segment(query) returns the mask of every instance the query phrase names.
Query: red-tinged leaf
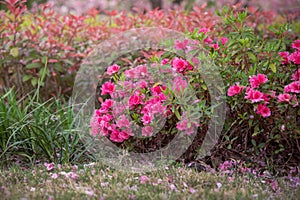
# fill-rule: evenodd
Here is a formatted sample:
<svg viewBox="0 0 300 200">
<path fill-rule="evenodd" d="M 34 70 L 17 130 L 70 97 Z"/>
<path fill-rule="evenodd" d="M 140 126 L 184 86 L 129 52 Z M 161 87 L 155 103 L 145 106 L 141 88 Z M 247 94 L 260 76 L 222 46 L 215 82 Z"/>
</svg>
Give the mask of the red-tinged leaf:
<svg viewBox="0 0 300 200">
<path fill-rule="evenodd" d="M 57 63 L 59 61 L 55 59 L 50 59 L 49 58 L 48 63 Z"/>
<path fill-rule="evenodd" d="M 31 63 L 35 63 L 40 62 L 40 59 L 36 59 L 31 61 L 33 62 Z"/>
<path fill-rule="evenodd" d="M 114 10 L 110 11 L 104 11 L 105 14 L 109 16 L 116 16 L 118 13 L 118 11 Z"/>
<path fill-rule="evenodd" d="M 18 1 L 16 0 L 6 0 L 4 1 L 11 5 L 13 5 Z"/>
<path fill-rule="evenodd" d="M 121 58 L 121 60 L 127 63 L 132 64 L 132 62 L 127 58 Z"/>
<path fill-rule="evenodd" d="M 203 9 L 205 9 L 207 6 L 207 2 L 206 2 L 200 7 Z"/>
<path fill-rule="evenodd" d="M 143 56 L 147 58 L 148 60 L 151 56 L 151 55 L 144 51 L 142 51 Z"/>
</svg>

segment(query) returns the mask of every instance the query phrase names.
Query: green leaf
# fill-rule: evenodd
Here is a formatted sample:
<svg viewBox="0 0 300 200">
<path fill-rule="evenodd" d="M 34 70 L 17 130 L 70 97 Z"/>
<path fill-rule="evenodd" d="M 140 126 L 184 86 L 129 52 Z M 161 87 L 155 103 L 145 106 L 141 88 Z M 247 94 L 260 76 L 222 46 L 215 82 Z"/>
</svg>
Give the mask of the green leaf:
<svg viewBox="0 0 300 200">
<path fill-rule="evenodd" d="M 41 63 L 37 62 L 38 63 L 33 63 L 27 64 L 25 68 L 28 69 L 40 68 L 42 66 Z"/>
<path fill-rule="evenodd" d="M 256 63 L 257 61 L 257 57 L 251 52 L 247 52 L 247 54 L 252 61 Z"/>
<path fill-rule="evenodd" d="M 251 143 L 254 144 L 252 145 L 256 147 L 257 145 L 255 140 L 253 139 L 252 138 Z"/>
<path fill-rule="evenodd" d="M 15 47 L 10 50 L 10 55 L 14 56 L 12 57 L 17 57 L 19 55 L 19 51 L 17 47 Z"/>
<path fill-rule="evenodd" d="M 175 116 L 176 116 L 179 121 L 181 117 L 177 109 L 174 110 Z"/>
<path fill-rule="evenodd" d="M 25 82 L 32 78 L 32 75 L 25 75 L 22 77 L 22 81 Z"/>
<path fill-rule="evenodd" d="M 46 64 L 47 60 L 48 62 L 48 57 L 44 56 L 43 55 L 42 59 L 41 59 L 43 64 Z"/>
<path fill-rule="evenodd" d="M 259 126 L 257 124 L 254 129 L 254 133 L 252 135 L 253 137 L 258 135 L 260 133 L 259 128 Z"/>
<path fill-rule="evenodd" d="M 225 134 L 225 138 L 228 142 L 230 140 L 228 136 L 226 135 Z"/>
<path fill-rule="evenodd" d="M 207 90 L 207 86 L 205 84 L 201 84 L 202 89 L 206 91 Z"/>
<path fill-rule="evenodd" d="M 31 82 L 32 86 L 36 86 L 38 82 L 38 79 L 35 77 L 31 79 Z"/>
<path fill-rule="evenodd" d="M 269 65 L 269 66 L 273 73 L 276 73 L 277 70 L 276 65 L 277 64 L 273 63 Z"/>
<path fill-rule="evenodd" d="M 191 122 L 188 122 L 187 125 L 188 128 L 191 128 Z"/>
</svg>

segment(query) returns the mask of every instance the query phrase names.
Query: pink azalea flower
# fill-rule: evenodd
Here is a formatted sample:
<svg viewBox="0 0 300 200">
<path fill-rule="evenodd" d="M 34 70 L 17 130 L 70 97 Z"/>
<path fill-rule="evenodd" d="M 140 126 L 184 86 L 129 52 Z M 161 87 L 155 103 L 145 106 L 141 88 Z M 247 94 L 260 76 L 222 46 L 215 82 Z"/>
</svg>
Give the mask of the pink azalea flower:
<svg viewBox="0 0 300 200">
<path fill-rule="evenodd" d="M 113 116 L 109 114 L 106 114 L 102 116 L 101 119 L 102 121 L 109 122 L 113 119 Z"/>
<path fill-rule="evenodd" d="M 285 93 L 283 94 L 279 94 L 278 97 L 278 102 L 290 102 L 291 99 L 291 95 L 289 94 Z"/>
<path fill-rule="evenodd" d="M 271 114 L 270 107 L 269 109 L 266 105 L 262 104 L 259 104 L 256 110 L 256 114 L 258 114 L 262 116 L 263 117 L 269 117 Z"/>
<path fill-rule="evenodd" d="M 122 131 L 120 132 L 119 133 L 119 137 L 123 139 L 123 140 L 127 140 L 130 136 L 127 132 L 123 131 Z"/>
<path fill-rule="evenodd" d="M 298 39 L 299 40 L 295 40 L 292 44 L 292 48 L 293 48 L 299 51 L 300 49 L 300 40 Z"/>
<path fill-rule="evenodd" d="M 101 108 L 97 110 L 96 111 L 97 114 L 102 115 L 108 112 L 109 110 L 110 109 L 104 106 L 101 106 Z"/>
<path fill-rule="evenodd" d="M 175 70 L 176 69 L 177 72 L 182 72 L 187 68 L 188 62 L 186 60 L 179 58 L 175 57 L 172 61 L 172 66 Z"/>
<path fill-rule="evenodd" d="M 257 76 L 253 75 L 255 76 L 250 77 L 249 81 L 252 88 L 256 88 L 260 86 L 261 84 L 265 83 L 268 79 L 266 75 L 262 74 L 258 74 Z"/>
<path fill-rule="evenodd" d="M 182 42 L 178 41 L 180 40 L 175 40 L 175 48 L 179 50 L 185 49 L 187 46 L 189 41 L 186 39 Z"/>
<path fill-rule="evenodd" d="M 119 116 L 124 113 L 125 109 L 128 109 L 129 108 L 128 104 L 125 104 L 121 102 L 115 102 L 115 103 L 112 110 L 114 116 Z"/>
<path fill-rule="evenodd" d="M 116 126 L 120 128 L 125 127 L 126 128 L 130 127 L 130 121 L 126 118 L 127 117 L 123 114 L 120 119 L 116 122 Z"/>
<path fill-rule="evenodd" d="M 135 94 L 131 96 L 130 96 L 128 100 L 129 106 L 134 106 L 139 104 L 143 101 L 141 101 L 141 97 L 139 95 Z"/>
<path fill-rule="evenodd" d="M 125 140 L 123 136 L 127 136 L 122 134 L 121 133 L 121 132 L 117 130 L 113 130 L 111 134 L 110 135 L 110 139 L 111 141 L 120 143 L 124 141 Z"/>
<path fill-rule="evenodd" d="M 176 94 L 176 92 L 179 93 L 185 90 L 188 85 L 187 81 L 182 79 L 181 77 L 176 77 L 173 82 L 172 89 Z"/>
<path fill-rule="evenodd" d="M 149 107 L 151 107 L 151 113 L 153 114 L 157 113 L 162 114 L 164 114 L 164 112 L 166 109 L 165 105 L 164 107 L 160 102 L 153 104 Z"/>
<path fill-rule="evenodd" d="M 101 126 L 100 128 L 100 126 L 98 122 L 98 120 L 97 116 L 94 115 L 91 119 L 90 121 L 91 133 L 94 137 L 95 136 L 99 134 Z"/>
<path fill-rule="evenodd" d="M 228 40 L 228 38 L 226 37 L 222 37 L 221 40 L 222 45 L 224 46 L 225 44 Z"/>
<path fill-rule="evenodd" d="M 206 28 L 203 28 L 199 29 L 198 33 L 203 33 L 205 34 L 210 30 Z"/>
<path fill-rule="evenodd" d="M 244 88 L 244 86 L 234 85 L 230 87 L 229 88 L 227 94 L 229 96 L 234 96 L 240 94 L 241 92 Z"/>
<path fill-rule="evenodd" d="M 163 92 L 161 91 L 166 89 L 166 86 L 162 86 L 158 85 L 156 86 L 151 88 L 152 95 L 157 95 L 161 93 Z"/>
<path fill-rule="evenodd" d="M 205 38 L 204 41 L 204 43 L 209 44 L 210 44 L 214 41 L 212 39 L 208 37 L 209 38 Z"/>
<path fill-rule="evenodd" d="M 170 59 L 166 59 L 166 58 L 162 60 L 161 64 L 164 65 L 168 64 L 169 60 Z"/>
<path fill-rule="evenodd" d="M 293 74 L 292 75 L 292 79 L 290 80 L 299 81 L 300 81 L 300 69 L 299 69 Z"/>
<path fill-rule="evenodd" d="M 152 116 L 149 114 L 145 114 L 144 116 L 143 114 L 142 121 L 144 125 L 146 125 L 151 123 L 152 121 Z"/>
<path fill-rule="evenodd" d="M 270 98 L 268 96 L 268 94 L 264 93 L 263 92 L 263 97 L 262 97 L 266 105 L 267 103 L 268 105 Z"/>
<path fill-rule="evenodd" d="M 145 126 L 144 128 L 143 126 L 142 132 L 142 136 L 148 137 L 146 136 L 152 136 L 153 134 L 153 128 L 150 126 Z"/>
<path fill-rule="evenodd" d="M 188 120 L 184 119 L 186 120 L 182 120 L 177 123 L 176 128 L 181 131 L 188 129 L 188 125 L 186 124 L 188 124 Z"/>
<path fill-rule="evenodd" d="M 219 49 L 219 47 L 218 43 L 216 43 L 214 44 L 209 45 L 214 49 L 217 50 Z"/>
<path fill-rule="evenodd" d="M 188 64 L 187 69 L 189 70 L 193 70 L 194 67 L 189 63 Z"/>
<path fill-rule="evenodd" d="M 125 88 L 126 90 L 130 90 L 134 88 L 134 85 L 132 81 L 123 81 L 121 82 L 120 80 L 119 84 L 123 87 L 121 88 Z"/>
<path fill-rule="evenodd" d="M 140 74 L 142 76 L 146 76 L 148 74 L 148 70 L 146 65 L 140 65 L 135 68 L 136 69 L 136 73 Z"/>
<path fill-rule="evenodd" d="M 137 85 L 137 86 L 141 88 L 145 88 L 149 85 L 148 84 L 145 80 L 141 80 L 135 84 Z"/>
<path fill-rule="evenodd" d="M 97 131 L 97 133 L 93 135 L 100 134 L 98 135 L 105 136 L 109 135 L 110 124 L 107 122 L 103 120 L 100 119 L 102 118 L 98 118 L 98 124 L 95 126 L 97 127 L 92 127 L 92 132 L 93 130 L 93 128 L 95 128 L 97 129 L 93 131 Z"/>
<path fill-rule="evenodd" d="M 108 67 L 107 72 L 108 75 L 113 75 L 111 74 L 117 73 L 120 68 L 121 67 L 115 64 L 113 65 Z"/>
<path fill-rule="evenodd" d="M 193 57 L 191 60 L 194 65 L 197 65 L 201 62 L 197 59 L 199 58 Z"/>
<path fill-rule="evenodd" d="M 101 90 L 102 90 L 101 95 L 109 94 L 112 95 L 113 93 L 114 91 L 115 93 L 115 87 L 114 83 L 111 82 L 107 82 L 103 84 Z"/>
<path fill-rule="evenodd" d="M 264 101 L 264 94 L 261 92 L 257 90 L 254 90 L 250 88 L 248 88 L 246 92 L 246 94 L 245 99 L 249 99 L 251 102 L 252 103 L 261 102 L 259 101 Z"/>
<path fill-rule="evenodd" d="M 288 56 L 289 56 L 289 52 L 280 52 L 278 53 L 282 59 L 282 64 L 288 64 L 288 59 L 289 61 Z"/>
<path fill-rule="evenodd" d="M 139 78 L 137 77 L 136 76 L 135 69 L 131 69 L 124 71 L 124 74 L 126 78 Z"/>
<path fill-rule="evenodd" d="M 284 87 L 284 92 L 287 93 L 291 92 L 292 93 L 300 93 L 300 81 L 295 81 L 289 84 Z"/>
<path fill-rule="evenodd" d="M 113 105 L 114 103 L 114 101 L 110 99 L 107 99 L 101 104 L 102 108 L 110 109 Z"/>
<path fill-rule="evenodd" d="M 149 112 L 150 114 L 152 102 L 147 101 L 145 106 L 142 108 L 141 112 L 142 114 L 147 115 Z"/>
<path fill-rule="evenodd" d="M 166 96 L 162 93 L 158 94 L 158 97 L 160 101 L 165 101 L 166 100 Z"/>
<path fill-rule="evenodd" d="M 295 64 L 300 64 L 300 51 L 297 51 L 288 56 L 289 61 L 291 61 Z"/>
</svg>

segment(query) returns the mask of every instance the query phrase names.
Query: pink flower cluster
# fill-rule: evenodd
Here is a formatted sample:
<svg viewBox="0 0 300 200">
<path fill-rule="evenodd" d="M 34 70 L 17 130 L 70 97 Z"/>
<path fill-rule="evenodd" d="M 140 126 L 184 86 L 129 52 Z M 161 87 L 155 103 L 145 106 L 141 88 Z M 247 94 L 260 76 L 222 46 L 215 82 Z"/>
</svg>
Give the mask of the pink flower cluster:
<svg viewBox="0 0 300 200">
<path fill-rule="evenodd" d="M 214 44 L 214 40 L 208 36 L 209 29 L 205 28 L 201 28 L 198 30 L 198 34 L 200 34 L 203 39 L 204 44 L 212 48 L 217 51 L 218 50 L 220 49 L 220 44 L 221 46 L 222 44 L 223 48 L 228 41 L 228 38 L 226 37 L 222 37 L 218 42 L 217 40 Z M 175 49 L 180 50 L 184 50 L 186 53 L 192 50 L 197 49 L 198 49 L 199 45 L 200 44 L 198 40 L 192 40 L 184 39 L 183 41 L 175 40 Z M 176 67 L 174 68 L 178 70 L 178 67 Z M 179 67 L 179 72 L 181 68 L 182 69 L 183 68 Z M 176 59 L 175 62 L 177 61 Z"/>
<path fill-rule="evenodd" d="M 138 131 L 135 126 L 137 124 L 142 124 L 141 133 L 143 137 L 152 137 L 161 118 L 165 118 L 173 114 L 172 107 L 164 105 L 169 97 L 170 93 L 166 93 L 167 85 L 152 80 L 157 79 L 157 71 L 153 73 L 153 69 L 160 70 L 159 63 L 154 63 L 152 69 L 148 69 L 146 65 L 140 65 L 128 69 L 123 72 L 126 80 L 115 80 L 115 82 L 108 81 L 103 84 L 101 88 L 101 95 L 109 95 L 101 105 L 99 109 L 95 110 L 94 114 L 90 121 L 91 133 L 94 136 L 100 135 L 101 136 L 108 137 L 111 141 L 121 143 L 130 138 L 130 136 L 134 136 L 134 131 Z M 161 73 L 173 74 L 175 77 L 170 85 L 173 88 L 167 88 L 173 90 L 174 94 L 181 94 L 188 86 L 188 81 L 183 78 L 183 74 L 188 72 L 186 70 L 192 70 L 194 67 L 185 60 L 181 58 L 175 57 L 170 61 L 167 59 L 163 59 L 160 64 L 170 68 Z M 181 131 L 184 131 L 188 134 L 192 134 L 197 126 L 196 123 L 190 123 L 191 120 L 186 117 L 186 114 L 183 114 L 180 121 L 176 124 L 176 128 Z M 119 73 L 120 66 L 114 64 L 114 65 L 107 67 L 107 74 L 115 78 L 122 77 L 120 76 L 113 76 Z M 182 42 L 176 41 L 175 45 L 179 49 L 185 48 L 189 41 L 186 40 Z M 124 114 L 125 112 L 130 113 L 129 115 Z M 122 102 L 119 101 L 123 98 Z"/>
<path fill-rule="evenodd" d="M 175 57 L 171 62 L 172 68 L 176 70 L 176 72 L 182 73 L 187 70 L 192 70 L 193 68 L 193 66 L 192 65 L 188 63 L 189 62 L 181 58 Z"/>
<path fill-rule="evenodd" d="M 194 120 L 189 117 L 188 118 L 188 113 L 186 112 L 182 114 L 181 119 L 177 124 L 176 127 L 178 130 L 183 131 L 188 135 L 190 135 L 196 132 L 195 129 L 199 127 L 199 124 L 195 123 L 197 120 Z"/>
<path fill-rule="evenodd" d="M 108 67 L 107 72 L 108 75 L 110 75 L 114 74 L 118 72 L 120 68 L 121 67 L 115 64 L 113 65 Z"/>
<path fill-rule="evenodd" d="M 249 99 L 251 103 L 259 103 L 256 109 L 256 113 L 262 116 L 263 117 L 269 117 L 271 114 L 271 109 L 267 107 L 267 103 L 268 105 L 270 99 L 269 98 L 270 94 L 264 93 L 256 89 L 258 88 L 263 84 L 267 82 L 268 80 L 267 76 L 263 74 L 257 74 L 255 77 L 255 75 L 250 77 L 249 79 L 250 87 L 247 87 L 246 90 L 245 95 L 245 99 Z M 234 85 L 234 86 L 229 87 L 228 92 L 227 91 L 228 96 L 233 96 L 237 95 L 241 93 L 245 87 L 245 86 Z"/>
<path fill-rule="evenodd" d="M 272 98 L 276 98 L 275 91 L 270 91 L 267 93 L 262 92 L 257 89 L 258 88 L 263 84 L 267 82 L 268 80 L 267 76 L 263 74 L 259 74 L 256 76 L 251 76 L 249 80 L 250 85 L 251 86 L 246 88 L 245 97 L 245 99 L 249 100 L 252 104 L 259 103 L 256 108 L 256 114 L 258 114 L 262 116 L 263 117 L 268 117 L 271 115 L 271 111 L 267 104 L 269 104 L 270 99 Z M 280 103 L 288 103 L 292 105 L 295 107 L 299 105 L 297 97 L 297 95 L 295 95 L 300 93 L 300 79 L 299 77 L 300 73 L 300 69 L 298 69 L 292 76 L 291 80 L 295 81 L 289 84 L 284 87 L 284 93 L 277 96 L 277 102 Z M 230 87 L 229 88 L 227 94 L 229 96 L 233 96 L 237 95 L 241 93 L 245 87 L 246 86 L 234 85 Z"/>
<path fill-rule="evenodd" d="M 292 105 L 294 106 L 292 107 L 297 107 L 299 104 L 297 96 L 300 92 L 300 69 L 298 69 L 292 76 L 291 80 L 293 80 L 294 81 L 284 87 L 284 93 L 278 95 L 278 100 L 279 102 L 288 103 Z"/>
<path fill-rule="evenodd" d="M 136 67 L 125 71 L 124 74 L 126 78 L 132 78 L 130 79 L 136 78 L 134 79 L 142 78 L 146 77 L 148 74 L 148 70 L 146 65 L 140 65 Z"/>
<path fill-rule="evenodd" d="M 282 60 L 282 64 L 290 64 L 288 63 L 300 64 L 300 40 L 295 40 L 292 44 L 292 49 L 293 47 L 296 51 L 290 54 L 289 52 L 280 52 L 278 53 Z"/>
<path fill-rule="evenodd" d="M 113 121 L 114 118 L 112 114 L 115 107 L 113 106 L 115 102 L 111 99 L 107 99 L 101 104 L 101 108 L 97 110 L 96 109 L 93 116 L 91 119 L 90 124 L 91 128 L 91 132 L 93 136 L 99 135 L 104 136 L 109 136 L 111 141 L 118 142 L 122 142 L 130 137 L 130 133 L 131 133 L 129 120 L 123 115 L 121 116 L 119 120 L 115 124 Z M 121 129 L 125 126 L 125 130 Z"/>
</svg>

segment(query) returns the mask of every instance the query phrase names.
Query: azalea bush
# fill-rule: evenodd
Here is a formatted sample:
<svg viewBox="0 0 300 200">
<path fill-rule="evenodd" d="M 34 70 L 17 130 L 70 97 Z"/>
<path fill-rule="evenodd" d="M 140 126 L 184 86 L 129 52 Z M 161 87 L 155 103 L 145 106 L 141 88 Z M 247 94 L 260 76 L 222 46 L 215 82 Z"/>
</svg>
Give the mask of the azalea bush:
<svg viewBox="0 0 300 200">
<path fill-rule="evenodd" d="M 189 135 L 197 133 L 198 128 L 207 126 L 205 120 L 207 120 L 210 114 L 209 98 L 206 91 L 202 89 L 193 90 L 201 84 L 200 79 L 195 79 L 199 74 L 199 69 L 195 67 L 185 59 L 176 56 L 172 56 L 162 51 L 148 53 L 142 52 L 146 58 L 141 55 L 134 60 L 120 65 L 114 64 L 108 67 L 106 72 L 103 76 L 109 79 L 101 85 L 100 109 L 96 109 L 91 121 L 91 135 L 98 137 L 107 137 L 113 142 L 128 149 L 138 152 L 144 152 L 156 150 L 168 144 L 179 131 Z M 184 42 L 176 41 L 178 50 L 185 46 Z M 135 63 L 139 61 L 135 67 Z"/>
<path fill-rule="evenodd" d="M 299 144 L 299 98 L 299 39 L 293 35 L 288 33 L 290 27 L 288 24 L 269 26 L 269 34 L 262 37 L 256 34 L 254 29 L 249 27 L 247 21 L 247 11 L 243 12 L 235 13 L 224 8 L 219 14 L 223 19 L 228 30 L 224 33 L 228 38 L 228 49 L 219 49 L 216 54 L 212 56 L 218 64 L 228 87 L 227 90 L 228 115 L 225 125 L 225 134 L 220 148 L 239 150 L 238 154 L 250 157 L 254 154 L 259 165 L 273 169 L 284 162 L 289 162 L 297 165 L 297 160 L 300 151 Z"/>
</svg>

